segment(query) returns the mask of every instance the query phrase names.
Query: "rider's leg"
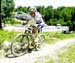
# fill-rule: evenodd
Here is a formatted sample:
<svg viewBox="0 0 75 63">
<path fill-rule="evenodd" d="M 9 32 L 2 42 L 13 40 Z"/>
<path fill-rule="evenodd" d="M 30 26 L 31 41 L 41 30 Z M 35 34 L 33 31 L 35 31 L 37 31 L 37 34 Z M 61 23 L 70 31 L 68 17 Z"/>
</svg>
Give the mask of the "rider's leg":
<svg viewBox="0 0 75 63">
<path fill-rule="evenodd" d="M 34 26 L 32 32 L 32 36 L 33 42 L 32 40 L 31 46 L 34 46 L 35 44 L 35 40 L 38 34 L 38 27 Z"/>
</svg>

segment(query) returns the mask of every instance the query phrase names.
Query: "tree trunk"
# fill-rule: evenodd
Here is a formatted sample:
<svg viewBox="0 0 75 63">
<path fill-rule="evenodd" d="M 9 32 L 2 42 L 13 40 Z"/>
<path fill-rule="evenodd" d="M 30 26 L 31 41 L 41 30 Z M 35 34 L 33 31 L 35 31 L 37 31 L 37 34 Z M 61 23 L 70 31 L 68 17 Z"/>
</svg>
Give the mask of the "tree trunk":
<svg viewBox="0 0 75 63">
<path fill-rule="evenodd" d="M 0 1 L 0 29 L 2 29 L 2 25 L 1 14 L 1 0 Z"/>
<path fill-rule="evenodd" d="M 0 29 L 2 29 L 2 25 L 1 14 L 0 17 Z"/>
</svg>

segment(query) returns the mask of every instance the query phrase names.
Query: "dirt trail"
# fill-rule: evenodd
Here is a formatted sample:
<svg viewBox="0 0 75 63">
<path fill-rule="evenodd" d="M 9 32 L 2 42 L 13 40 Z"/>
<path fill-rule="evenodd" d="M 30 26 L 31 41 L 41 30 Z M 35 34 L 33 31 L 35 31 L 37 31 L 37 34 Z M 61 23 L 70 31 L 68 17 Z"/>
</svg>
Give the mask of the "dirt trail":
<svg viewBox="0 0 75 63">
<path fill-rule="evenodd" d="M 63 47 L 74 42 L 75 42 L 75 38 L 70 38 L 72 39 L 68 39 L 59 41 L 52 45 L 44 44 L 40 51 L 33 51 L 30 53 L 28 53 L 22 56 L 13 58 L 9 58 L 3 57 L 5 58 L 0 58 L 0 63 L 34 63 L 39 57 L 43 57 L 48 55 L 52 57 L 55 63 L 59 63 L 57 61 L 57 53 L 56 55 L 55 51 L 58 50 Z"/>
</svg>

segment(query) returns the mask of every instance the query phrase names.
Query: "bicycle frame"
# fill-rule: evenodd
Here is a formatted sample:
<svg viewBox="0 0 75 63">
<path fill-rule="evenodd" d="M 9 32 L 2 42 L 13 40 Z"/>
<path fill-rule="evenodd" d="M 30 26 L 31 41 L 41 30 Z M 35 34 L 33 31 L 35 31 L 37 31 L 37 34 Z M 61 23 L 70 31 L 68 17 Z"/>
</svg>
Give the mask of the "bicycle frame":
<svg viewBox="0 0 75 63">
<path fill-rule="evenodd" d="M 27 30 L 24 31 L 24 34 L 27 34 L 27 36 L 30 36 L 31 37 L 33 43 L 36 43 L 34 42 L 34 39 L 32 35 L 32 30 L 31 30 L 28 28 Z M 28 34 L 27 33 L 28 33 Z M 30 35 L 29 35 L 30 34 Z M 29 38 L 29 37 L 28 38 Z"/>
</svg>

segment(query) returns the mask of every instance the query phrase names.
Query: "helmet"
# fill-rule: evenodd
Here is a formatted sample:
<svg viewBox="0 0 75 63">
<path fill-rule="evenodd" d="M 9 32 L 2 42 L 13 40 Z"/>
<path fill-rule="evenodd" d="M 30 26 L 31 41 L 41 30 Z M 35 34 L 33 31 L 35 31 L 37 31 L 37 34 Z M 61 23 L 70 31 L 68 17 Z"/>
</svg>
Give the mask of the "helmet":
<svg viewBox="0 0 75 63">
<path fill-rule="evenodd" d="M 30 7 L 29 10 L 29 12 L 33 12 L 31 11 L 36 12 L 37 11 L 35 7 Z"/>
</svg>

